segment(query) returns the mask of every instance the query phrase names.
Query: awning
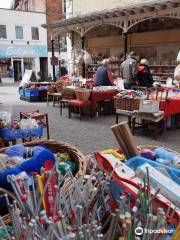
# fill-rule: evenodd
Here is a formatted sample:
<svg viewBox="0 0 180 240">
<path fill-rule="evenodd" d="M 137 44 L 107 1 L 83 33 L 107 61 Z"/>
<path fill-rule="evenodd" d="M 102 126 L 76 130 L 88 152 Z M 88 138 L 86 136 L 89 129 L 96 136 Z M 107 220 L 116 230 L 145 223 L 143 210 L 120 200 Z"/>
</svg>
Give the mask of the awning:
<svg viewBox="0 0 180 240">
<path fill-rule="evenodd" d="M 108 24 L 116 26 L 122 29 L 123 32 L 127 32 L 133 26 L 147 19 L 163 17 L 169 17 L 173 18 L 180 19 L 180 0 L 161 0 L 157 1 L 153 0 L 141 0 L 139 4 L 128 4 L 123 7 L 121 7 L 110 10 L 99 11 L 84 15 L 79 15 L 75 17 L 54 22 L 49 24 L 43 25 L 43 27 L 47 28 L 51 28 L 52 32 L 53 30 L 55 35 L 58 32 L 65 32 L 74 31 L 80 34 L 84 34 L 94 27 L 105 24 Z"/>
<path fill-rule="evenodd" d="M 0 45 L 0 58 L 20 58 L 25 57 L 30 58 L 43 57 L 47 57 L 48 55 L 48 53 L 47 46 L 43 46 L 37 45 L 33 46 L 15 45 L 17 46 L 9 45 Z"/>
</svg>

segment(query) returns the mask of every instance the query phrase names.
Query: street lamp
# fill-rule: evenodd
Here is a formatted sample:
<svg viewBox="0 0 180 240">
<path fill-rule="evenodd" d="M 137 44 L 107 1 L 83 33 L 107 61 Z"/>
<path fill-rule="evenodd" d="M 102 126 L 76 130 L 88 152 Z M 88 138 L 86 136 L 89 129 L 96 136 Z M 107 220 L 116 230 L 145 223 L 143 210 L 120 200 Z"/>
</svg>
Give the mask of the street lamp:
<svg viewBox="0 0 180 240">
<path fill-rule="evenodd" d="M 53 81 L 55 82 L 56 81 L 55 70 L 55 66 L 54 59 L 55 55 L 54 54 L 54 40 L 51 36 L 51 42 L 52 56 L 52 61 L 53 75 Z"/>
</svg>

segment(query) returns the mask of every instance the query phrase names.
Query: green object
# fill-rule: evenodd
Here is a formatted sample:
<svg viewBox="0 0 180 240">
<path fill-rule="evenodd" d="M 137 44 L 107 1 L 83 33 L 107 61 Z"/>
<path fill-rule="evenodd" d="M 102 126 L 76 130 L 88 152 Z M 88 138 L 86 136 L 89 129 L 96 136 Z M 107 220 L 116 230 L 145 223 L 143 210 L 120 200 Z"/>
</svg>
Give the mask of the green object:
<svg viewBox="0 0 180 240">
<path fill-rule="evenodd" d="M 0 229 L 0 239 L 3 240 L 8 240 L 9 239 L 4 228 L 1 226 Z M 8 225 L 5 225 L 7 230 L 10 235 L 13 235 L 14 234 L 13 229 L 13 227 Z"/>
<path fill-rule="evenodd" d="M 57 156 L 60 162 L 72 161 L 71 160 L 70 155 L 67 153 L 57 153 Z"/>
<path fill-rule="evenodd" d="M 75 175 L 78 169 L 78 165 L 74 162 L 67 160 L 69 161 L 64 162 L 60 162 L 59 164 L 59 168 L 58 168 L 62 175 L 64 176 L 68 169 L 69 170 L 71 171 L 73 175 Z"/>
</svg>

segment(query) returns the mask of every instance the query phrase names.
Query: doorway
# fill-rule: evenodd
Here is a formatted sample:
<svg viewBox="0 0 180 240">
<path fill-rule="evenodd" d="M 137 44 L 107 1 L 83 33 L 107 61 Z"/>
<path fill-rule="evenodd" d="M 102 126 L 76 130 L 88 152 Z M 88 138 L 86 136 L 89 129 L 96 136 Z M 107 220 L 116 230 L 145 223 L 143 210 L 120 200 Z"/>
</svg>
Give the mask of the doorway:
<svg viewBox="0 0 180 240">
<path fill-rule="evenodd" d="M 22 74 L 21 63 L 21 59 L 15 59 L 13 60 L 14 72 L 14 81 L 20 81 L 22 78 Z"/>
<path fill-rule="evenodd" d="M 45 57 L 41 57 L 40 60 L 40 67 L 41 77 L 41 81 L 47 81 L 48 75 L 48 65 L 47 58 Z"/>
</svg>

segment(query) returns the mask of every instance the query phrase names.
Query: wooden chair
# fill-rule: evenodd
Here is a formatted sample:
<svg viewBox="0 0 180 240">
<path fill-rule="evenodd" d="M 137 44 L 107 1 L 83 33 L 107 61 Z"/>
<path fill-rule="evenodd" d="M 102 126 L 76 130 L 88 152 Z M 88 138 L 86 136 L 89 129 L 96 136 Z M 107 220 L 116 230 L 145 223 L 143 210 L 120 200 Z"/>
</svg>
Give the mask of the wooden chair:
<svg viewBox="0 0 180 240">
<path fill-rule="evenodd" d="M 49 105 L 49 100 L 52 99 L 53 101 L 53 106 L 55 106 L 56 100 L 58 102 L 60 97 L 62 97 L 62 94 L 57 93 L 57 91 L 55 85 L 50 85 L 52 86 L 48 86 L 47 91 L 47 105 Z"/>
<path fill-rule="evenodd" d="M 48 114 L 46 113 L 43 114 L 38 111 L 40 110 L 34 110 L 36 111 L 28 112 L 20 112 L 20 119 L 25 119 L 32 118 L 34 119 L 41 125 L 45 128 L 46 128 L 47 134 L 47 139 L 50 139 L 49 126 Z"/>
</svg>

